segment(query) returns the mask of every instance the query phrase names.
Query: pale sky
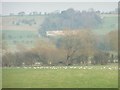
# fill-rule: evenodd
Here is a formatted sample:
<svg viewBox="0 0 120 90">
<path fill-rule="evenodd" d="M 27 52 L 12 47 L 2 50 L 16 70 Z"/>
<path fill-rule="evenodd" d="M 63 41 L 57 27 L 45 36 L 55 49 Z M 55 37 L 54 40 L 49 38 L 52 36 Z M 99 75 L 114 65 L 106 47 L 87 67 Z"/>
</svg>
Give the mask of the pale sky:
<svg viewBox="0 0 120 90">
<path fill-rule="evenodd" d="M 1 2 L 118 2 L 120 0 L 1 0 Z"/>
<path fill-rule="evenodd" d="M 87 9 L 92 8 L 96 10 L 105 11 L 105 12 L 107 11 L 111 11 L 116 10 L 114 9 L 118 7 L 118 3 L 116 2 L 6 2 L 4 1 L 6 0 L 2 0 L 5 2 L 3 2 L 2 3 L 2 14 L 4 15 L 8 15 L 10 13 L 18 14 L 16 13 L 23 11 L 26 13 L 29 13 L 34 11 L 41 12 L 48 12 L 46 13 L 52 12 L 56 10 L 63 11 L 61 10 L 65 10 L 69 8 L 74 8 L 76 10 L 81 10 L 79 11 L 85 10 L 89 10 Z"/>
</svg>

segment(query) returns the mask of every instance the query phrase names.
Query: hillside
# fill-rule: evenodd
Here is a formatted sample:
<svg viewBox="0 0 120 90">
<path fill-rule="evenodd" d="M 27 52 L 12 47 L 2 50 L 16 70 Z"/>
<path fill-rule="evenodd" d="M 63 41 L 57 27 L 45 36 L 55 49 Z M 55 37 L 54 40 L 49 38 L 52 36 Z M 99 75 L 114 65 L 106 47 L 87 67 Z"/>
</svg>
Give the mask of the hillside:
<svg viewBox="0 0 120 90">
<path fill-rule="evenodd" d="M 4 39 L 10 47 L 12 46 L 16 46 L 17 44 L 21 44 L 25 45 L 30 46 L 30 47 L 34 45 L 34 43 L 39 37 L 39 32 L 40 26 L 43 22 L 46 16 L 6 16 L 2 17 L 2 24 L 0 23 L 1 26 L 0 27 L 2 27 L 2 34 L 3 34 L 5 38 Z M 117 15 L 113 14 L 101 14 L 102 22 L 102 24 L 98 27 L 95 29 L 92 30 L 98 34 L 105 34 L 113 30 L 117 30 L 118 26 L 118 24 L 117 19 L 118 21 Z"/>
<path fill-rule="evenodd" d="M 27 30 L 28 29 L 29 30 L 38 29 L 40 25 L 41 25 L 44 20 L 45 16 L 3 16 L 2 19 L 2 24 L 0 23 L 1 26 L 0 27 L 4 28 L 2 29 L 5 30 Z"/>
<path fill-rule="evenodd" d="M 36 30 L 37 28 L 37 31 L 40 27 L 40 26 L 43 22 L 46 16 L 3 16 L 2 19 L 2 24 L 0 23 L 1 26 L 0 27 L 2 27 L 2 30 Z M 104 31 L 104 33 L 112 30 L 117 29 L 118 25 L 118 19 L 117 14 L 101 14 L 100 16 L 102 19 L 102 25 L 101 25 L 96 29 L 94 30 L 97 31 L 99 32 L 97 33 L 103 33 Z"/>
<path fill-rule="evenodd" d="M 94 29 L 95 32 L 99 34 L 105 34 L 113 30 L 118 30 L 118 15 L 114 14 L 103 14 L 101 15 L 102 19 L 103 22 L 102 23 L 102 25 L 101 25 L 96 29 Z"/>
<path fill-rule="evenodd" d="M 17 47 L 15 46 L 21 44 L 24 46 L 29 47 L 33 47 L 35 43 L 35 42 L 39 35 L 38 31 L 39 27 L 43 21 L 45 16 L 3 16 L 2 19 L 2 23 L 0 23 L 1 27 L 0 25 L 0 28 L 2 28 L 2 31 L 3 39 L 6 43 L 9 48 Z"/>
</svg>

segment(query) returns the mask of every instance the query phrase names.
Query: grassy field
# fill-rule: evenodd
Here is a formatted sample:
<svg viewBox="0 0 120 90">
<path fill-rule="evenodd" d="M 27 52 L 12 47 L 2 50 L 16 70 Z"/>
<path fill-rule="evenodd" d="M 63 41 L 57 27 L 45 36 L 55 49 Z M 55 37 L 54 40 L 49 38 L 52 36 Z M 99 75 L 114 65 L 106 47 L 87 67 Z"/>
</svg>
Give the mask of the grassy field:
<svg viewBox="0 0 120 90">
<path fill-rule="evenodd" d="M 3 88 L 64 88 L 62 87 L 67 88 L 117 88 L 118 86 L 118 72 L 117 67 L 112 65 L 113 66 L 90 66 L 84 67 L 86 66 L 80 67 L 81 66 L 61 67 L 42 67 L 36 68 L 34 67 L 30 68 L 26 67 L 22 68 L 3 68 L 3 84 L 2 82 Z"/>
</svg>

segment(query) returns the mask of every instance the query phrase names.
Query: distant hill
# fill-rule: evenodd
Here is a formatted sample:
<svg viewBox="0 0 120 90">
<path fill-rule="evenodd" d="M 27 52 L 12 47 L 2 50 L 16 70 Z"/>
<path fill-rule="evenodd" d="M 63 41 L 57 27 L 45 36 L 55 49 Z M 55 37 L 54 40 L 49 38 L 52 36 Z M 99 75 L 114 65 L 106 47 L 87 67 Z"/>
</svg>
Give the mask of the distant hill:
<svg viewBox="0 0 120 90">
<path fill-rule="evenodd" d="M 2 34 L 4 35 L 4 39 L 10 47 L 14 46 L 14 47 L 18 44 L 23 44 L 27 46 L 31 46 L 30 47 L 34 45 L 35 41 L 39 38 L 39 33 L 41 25 L 47 16 L 3 16 L 2 19 L 2 23 L 0 23 L 0 29 L 2 26 Z M 102 19 L 102 24 L 98 27 L 92 30 L 95 32 L 99 34 L 105 34 L 113 30 L 118 30 L 118 16 L 115 14 L 101 14 L 100 16 Z M 56 31 L 55 29 L 54 31 Z"/>
<path fill-rule="evenodd" d="M 0 21 L 0 29 L 2 26 L 2 30 L 38 30 L 45 19 L 47 17 L 43 15 L 44 16 L 38 16 L 34 15 L 36 16 L 3 16 L 2 19 L 2 24 Z M 118 18 L 117 14 L 101 14 L 100 17 L 101 17 L 103 22 L 102 23 L 98 28 L 94 29 L 95 31 L 96 32 L 101 33 L 105 32 L 104 33 L 112 30 L 117 29 L 118 25 Z"/>
</svg>

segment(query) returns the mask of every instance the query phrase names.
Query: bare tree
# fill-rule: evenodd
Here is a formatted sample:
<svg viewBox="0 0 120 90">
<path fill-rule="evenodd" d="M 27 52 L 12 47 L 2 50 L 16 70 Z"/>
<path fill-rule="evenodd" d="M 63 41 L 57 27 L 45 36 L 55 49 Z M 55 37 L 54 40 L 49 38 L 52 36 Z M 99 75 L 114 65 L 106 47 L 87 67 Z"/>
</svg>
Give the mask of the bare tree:
<svg viewBox="0 0 120 90">
<path fill-rule="evenodd" d="M 93 55 L 95 47 L 95 43 L 96 43 L 94 36 L 95 37 L 93 33 L 91 31 L 87 30 L 83 30 L 79 31 L 75 31 L 77 32 L 71 31 L 65 31 L 64 34 L 65 34 L 63 39 L 61 43 L 63 48 L 64 48 L 64 49 L 66 53 L 66 63 L 67 65 L 72 63 L 72 61 L 78 57 L 82 56 L 80 55 L 84 56 L 84 57 L 86 61 L 86 58 L 92 55 Z M 79 59 L 80 61 L 80 58 Z"/>
</svg>

